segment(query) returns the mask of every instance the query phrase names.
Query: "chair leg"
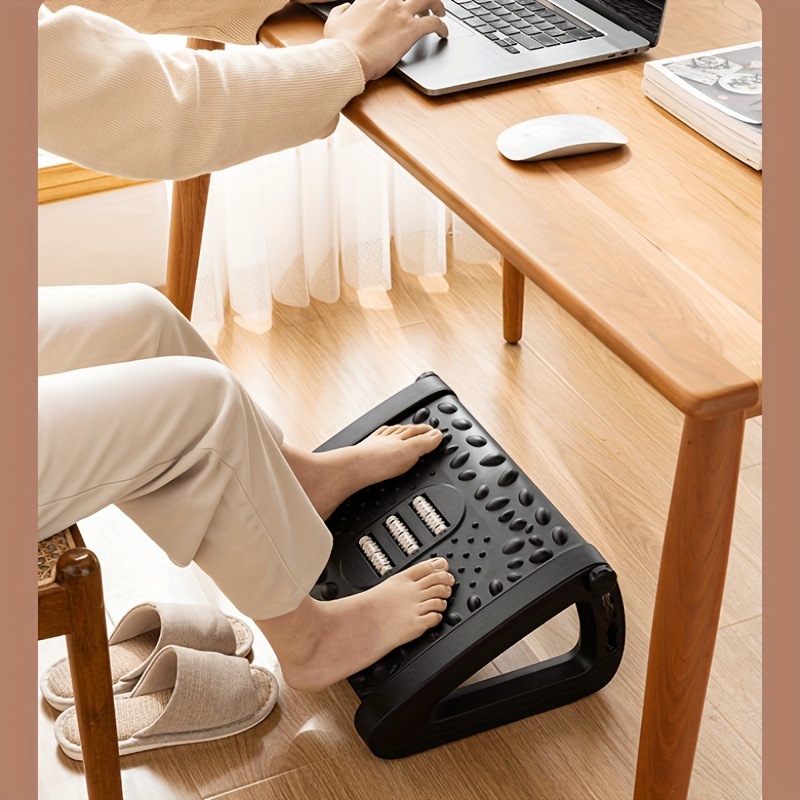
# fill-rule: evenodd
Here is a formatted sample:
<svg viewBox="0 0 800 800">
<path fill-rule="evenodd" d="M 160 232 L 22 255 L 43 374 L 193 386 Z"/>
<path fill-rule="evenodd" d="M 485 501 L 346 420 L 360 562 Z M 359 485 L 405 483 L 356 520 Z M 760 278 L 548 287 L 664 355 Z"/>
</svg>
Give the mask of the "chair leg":
<svg viewBox="0 0 800 800">
<path fill-rule="evenodd" d="M 89 800 L 122 800 L 122 791 L 104 603 L 99 560 L 89 549 L 77 548 L 64 554 L 58 561 L 56 579 L 66 592 L 69 599 L 72 633 L 67 635 L 67 646 L 75 696 L 77 717 L 84 759 L 86 781 Z"/>
</svg>

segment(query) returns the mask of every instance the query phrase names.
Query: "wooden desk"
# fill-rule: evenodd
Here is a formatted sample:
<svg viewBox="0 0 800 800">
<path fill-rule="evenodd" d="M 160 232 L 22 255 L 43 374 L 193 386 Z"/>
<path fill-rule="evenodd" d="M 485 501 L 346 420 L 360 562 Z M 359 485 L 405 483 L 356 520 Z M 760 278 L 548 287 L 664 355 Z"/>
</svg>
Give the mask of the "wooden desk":
<svg viewBox="0 0 800 800">
<path fill-rule="evenodd" d="M 496 88 L 428 99 L 394 77 L 382 79 L 348 105 L 345 114 L 504 255 L 504 334 L 509 343 L 520 340 L 524 277 L 532 280 L 686 415 L 663 548 L 651 638 L 635 791 L 636 800 L 687 797 L 716 635 L 727 562 L 745 417 L 760 414 L 761 374 L 761 177 L 646 100 L 640 88 L 644 60 L 760 39 L 760 10 L 753 0 L 670 0 L 662 42 L 653 53 Z M 596 114 L 628 134 L 630 147 L 606 153 L 536 164 L 513 165 L 498 155 L 494 140 L 505 127 L 530 117 L 564 112 Z M 293 7 L 276 16 L 269 29 L 276 45 L 300 44 L 319 38 L 321 24 L 307 12 Z"/>
</svg>

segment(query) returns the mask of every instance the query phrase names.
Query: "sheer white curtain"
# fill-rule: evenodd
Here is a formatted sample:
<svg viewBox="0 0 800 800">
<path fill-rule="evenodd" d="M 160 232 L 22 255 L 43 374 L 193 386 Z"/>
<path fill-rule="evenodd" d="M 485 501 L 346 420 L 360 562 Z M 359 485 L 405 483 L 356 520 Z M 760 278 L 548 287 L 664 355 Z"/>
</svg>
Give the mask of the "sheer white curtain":
<svg viewBox="0 0 800 800">
<path fill-rule="evenodd" d="M 198 282 L 192 320 L 209 340 L 215 340 L 222 326 L 228 301 L 237 323 L 260 333 L 271 327 L 273 302 L 305 307 L 312 299 L 334 303 L 339 297 L 341 279 L 356 288 L 391 289 L 391 243 L 401 268 L 416 275 L 443 274 L 446 269 L 447 236 L 452 234 L 452 256 L 463 262 L 484 263 L 499 260 L 498 254 L 423 187 L 343 118 L 333 136 L 213 174 L 198 272 Z"/>
<path fill-rule="evenodd" d="M 333 136 L 215 173 L 211 181 L 192 320 L 209 341 L 215 341 L 222 327 L 228 302 L 238 324 L 261 333 L 271 326 L 273 301 L 306 307 L 311 299 L 334 303 L 339 298 L 341 279 L 356 288 L 391 289 L 391 244 L 401 269 L 418 275 L 445 273 L 447 236 L 452 235 L 451 253 L 456 260 L 468 263 L 488 263 L 499 261 L 498 253 L 343 117 Z M 185 48 L 184 37 L 158 34 L 146 37 L 156 48 L 167 51 Z M 241 49 L 236 45 L 225 45 L 228 50 Z"/>
</svg>

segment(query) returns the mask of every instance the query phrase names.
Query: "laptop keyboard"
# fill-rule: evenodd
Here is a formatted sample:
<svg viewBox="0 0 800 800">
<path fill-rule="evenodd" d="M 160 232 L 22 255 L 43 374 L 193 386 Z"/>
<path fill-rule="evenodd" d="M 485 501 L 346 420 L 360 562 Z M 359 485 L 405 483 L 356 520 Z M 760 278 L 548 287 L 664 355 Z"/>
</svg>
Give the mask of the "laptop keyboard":
<svg viewBox="0 0 800 800">
<path fill-rule="evenodd" d="M 602 32 L 582 21 L 560 13 L 536 0 L 451 0 L 446 13 L 459 19 L 511 54 L 560 45 L 602 36 Z"/>
</svg>

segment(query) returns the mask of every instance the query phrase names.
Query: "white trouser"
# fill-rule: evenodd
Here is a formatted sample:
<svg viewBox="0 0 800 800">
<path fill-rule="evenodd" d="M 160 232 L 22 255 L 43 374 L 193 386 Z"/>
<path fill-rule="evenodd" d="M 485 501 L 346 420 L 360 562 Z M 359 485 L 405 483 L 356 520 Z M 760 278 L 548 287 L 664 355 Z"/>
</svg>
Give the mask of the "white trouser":
<svg viewBox="0 0 800 800">
<path fill-rule="evenodd" d="M 234 375 L 220 362 L 191 325 L 159 292 L 146 286 L 133 284 L 117 286 L 42 288 L 39 293 L 39 538 L 45 538 L 111 504 L 117 504 L 181 567 L 194 560 L 244 614 L 259 620 L 294 611 L 324 568 L 331 549 L 331 537 L 281 453 L 282 432 L 254 402 Z"/>
</svg>

